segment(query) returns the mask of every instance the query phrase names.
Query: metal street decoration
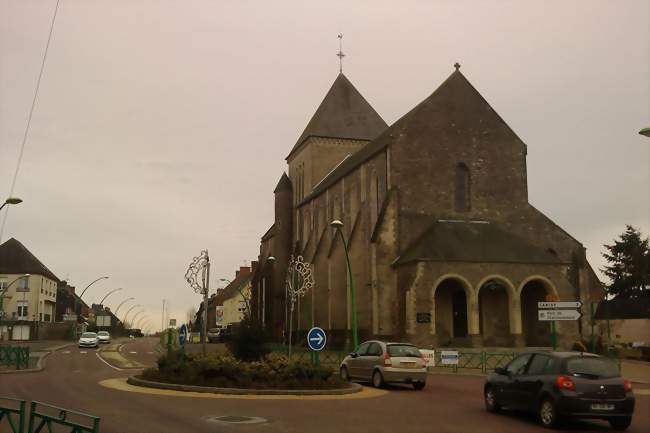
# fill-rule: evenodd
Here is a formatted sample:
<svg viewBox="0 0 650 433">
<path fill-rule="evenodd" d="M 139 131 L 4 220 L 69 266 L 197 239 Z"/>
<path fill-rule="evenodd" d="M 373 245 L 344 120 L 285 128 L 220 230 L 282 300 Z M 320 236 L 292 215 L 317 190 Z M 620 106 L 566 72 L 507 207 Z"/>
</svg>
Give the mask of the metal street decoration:
<svg viewBox="0 0 650 433">
<path fill-rule="evenodd" d="M 305 262 L 301 254 L 296 257 L 291 255 L 287 270 L 286 285 L 286 294 L 290 303 L 289 326 L 289 347 L 288 345 L 289 356 L 291 356 L 292 336 L 292 325 L 295 302 L 302 297 L 312 288 L 314 283 L 312 271 L 309 263 Z"/>
<path fill-rule="evenodd" d="M 185 275 L 185 279 L 196 293 L 203 295 L 203 306 L 202 333 L 203 353 L 206 354 L 207 326 L 207 310 L 208 306 L 209 278 L 210 264 L 209 259 L 208 250 L 201 250 L 201 254 L 193 259 Z"/>
</svg>

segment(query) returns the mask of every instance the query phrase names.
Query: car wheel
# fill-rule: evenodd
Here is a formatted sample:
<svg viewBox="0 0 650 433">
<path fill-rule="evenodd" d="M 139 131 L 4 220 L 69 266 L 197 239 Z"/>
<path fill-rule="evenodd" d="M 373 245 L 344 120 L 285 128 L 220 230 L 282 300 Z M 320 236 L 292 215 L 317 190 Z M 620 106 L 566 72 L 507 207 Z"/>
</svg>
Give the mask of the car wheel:
<svg viewBox="0 0 650 433">
<path fill-rule="evenodd" d="M 341 379 L 345 382 L 349 382 L 350 380 L 350 378 L 348 370 L 346 366 L 342 366 L 340 369 L 340 375 Z"/>
<path fill-rule="evenodd" d="M 413 383 L 413 387 L 416 391 L 420 391 L 424 389 L 426 384 L 425 382 L 415 382 Z"/>
<path fill-rule="evenodd" d="M 554 428 L 558 423 L 558 418 L 556 408 L 554 402 L 550 398 L 546 398 L 541 401 L 539 408 L 539 415 L 540 421 L 543 427 L 548 428 Z"/>
<path fill-rule="evenodd" d="M 498 412 L 500 410 L 500 406 L 497 399 L 495 390 L 490 386 L 486 388 L 484 394 L 484 398 L 486 410 L 489 412 L 494 413 Z"/>
<path fill-rule="evenodd" d="M 375 388 L 382 388 L 384 385 L 384 380 L 382 375 L 380 371 L 379 370 L 375 370 L 372 376 L 372 383 Z"/>
<path fill-rule="evenodd" d="M 623 417 L 611 418 L 608 420 L 612 428 L 618 430 L 624 430 L 628 428 L 631 424 L 632 418 L 631 416 L 629 417 Z"/>
</svg>

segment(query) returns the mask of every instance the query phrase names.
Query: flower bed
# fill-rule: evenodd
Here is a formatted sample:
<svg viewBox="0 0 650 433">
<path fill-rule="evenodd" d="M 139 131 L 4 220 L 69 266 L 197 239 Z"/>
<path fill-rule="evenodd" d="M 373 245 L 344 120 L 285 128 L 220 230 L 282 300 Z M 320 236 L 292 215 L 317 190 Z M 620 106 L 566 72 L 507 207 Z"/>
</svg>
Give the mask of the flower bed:
<svg viewBox="0 0 650 433">
<path fill-rule="evenodd" d="M 158 368 L 151 368 L 143 371 L 141 378 L 150 381 L 174 384 L 224 388 L 267 389 L 300 390 L 311 389 L 336 389 L 346 387 L 346 383 L 333 374 L 333 370 L 322 366 L 318 367 L 306 362 L 290 362 L 285 355 L 271 354 L 265 356 L 258 361 L 250 362 L 241 361 L 229 354 L 220 354 L 212 353 L 205 355 L 187 355 L 180 352 L 173 352 L 168 355 L 163 355 L 158 361 Z"/>
</svg>

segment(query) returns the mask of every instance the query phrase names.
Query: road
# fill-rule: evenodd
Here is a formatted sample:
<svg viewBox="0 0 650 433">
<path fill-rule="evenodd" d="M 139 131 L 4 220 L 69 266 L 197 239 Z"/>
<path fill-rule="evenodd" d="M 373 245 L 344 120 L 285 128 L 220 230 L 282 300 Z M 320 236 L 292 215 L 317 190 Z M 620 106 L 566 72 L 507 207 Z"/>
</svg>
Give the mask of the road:
<svg viewBox="0 0 650 433">
<path fill-rule="evenodd" d="M 92 349 L 80 350 L 74 347 L 57 351 L 48 357 L 46 370 L 38 373 L 1 375 L 0 380 L 0 396 L 39 401 L 100 416 L 102 433 L 205 433 L 234 431 L 241 432 L 355 432 L 392 433 L 399 431 L 410 433 L 455 432 L 504 432 L 521 433 L 546 431 L 531 417 L 512 414 L 491 415 L 484 410 L 482 396 L 482 377 L 439 375 L 431 376 L 425 391 L 417 392 L 407 388 L 392 387 L 382 395 L 368 398 L 321 400 L 294 399 L 227 398 L 193 397 L 146 394 L 113 389 L 100 385 L 101 381 L 126 377 L 134 372 L 119 371 L 104 363 Z M 121 353 L 143 364 L 151 365 L 156 362 L 155 339 L 139 339 L 126 343 L 122 348 Z M 638 433 L 650 431 L 650 395 L 637 395 L 637 412 L 629 432 Z M 245 425 L 221 425 L 205 419 L 213 416 L 250 416 L 266 418 L 266 423 Z M 566 425 L 565 430 L 574 432 L 609 431 L 608 424 L 597 421 L 575 421 Z"/>
</svg>

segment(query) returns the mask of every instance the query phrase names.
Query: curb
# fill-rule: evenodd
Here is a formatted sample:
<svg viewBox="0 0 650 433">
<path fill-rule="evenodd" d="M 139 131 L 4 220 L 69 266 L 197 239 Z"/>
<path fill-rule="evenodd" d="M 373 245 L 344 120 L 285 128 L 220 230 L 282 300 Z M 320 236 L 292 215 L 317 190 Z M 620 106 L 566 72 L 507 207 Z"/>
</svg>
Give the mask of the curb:
<svg viewBox="0 0 650 433">
<path fill-rule="evenodd" d="M 362 391 L 363 387 L 356 383 L 349 383 L 346 388 L 325 390 L 288 390 L 266 389 L 221 388 L 189 385 L 184 385 L 155 382 L 142 379 L 135 376 L 131 376 L 127 378 L 127 383 L 131 385 L 158 389 L 218 394 L 237 395 L 301 395 L 305 396 L 312 395 L 343 395 L 356 393 Z"/>
<path fill-rule="evenodd" d="M 129 361 L 121 354 L 120 350 L 126 343 L 119 343 L 114 350 L 105 350 L 108 348 L 100 347 L 96 353 L 99 358 L 103 361 L 109 365 L 119 370 L 141 370 L 146 368 L 146 366 L 136 362 L 137 361 Z M 128 367 L 121 366 L 115 365 L 108 359 L 102 356 L 102 352 L 114 352 L 127 361 L 131 363 L 135 363 L 139 364 L 138 366 Z"/>
</svg>

